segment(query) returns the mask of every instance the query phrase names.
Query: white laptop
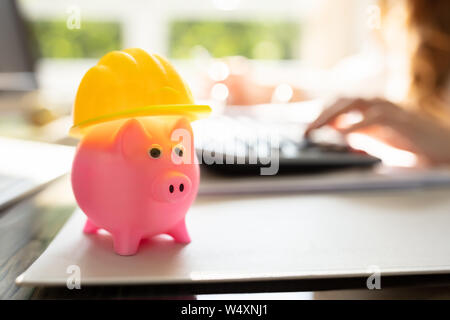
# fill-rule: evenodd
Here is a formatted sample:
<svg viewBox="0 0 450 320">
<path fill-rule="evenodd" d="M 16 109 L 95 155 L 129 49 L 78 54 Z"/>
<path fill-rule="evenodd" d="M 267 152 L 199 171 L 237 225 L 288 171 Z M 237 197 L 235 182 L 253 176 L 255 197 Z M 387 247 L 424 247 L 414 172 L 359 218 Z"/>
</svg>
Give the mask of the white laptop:
<svg viewBox="0 0 450 320">
<path fill-rule="evenodd" d="M 176 244 L 170 238 L 162 236 L 143 242 L 135 256 L 123 257 L 114 253 L 111 236 L 104 232 L 92 235 L 83 234 L 82 230 L 86 217 L 79 209 L 62 229 L 45 251 L 16 281 L 19 285 L 40 286 L 64 286 L 78 275 L 82 289 L 84 285 L 166 284 L 171 283 L 187 285 L 247 281 L 295 280 L 361 277 L 360 287 L 365 288 L 367 276 L 380 271 L 382 289 L 384 285 L 384 276 L 450 274 L 450 234 L 447 229 L 450 224 L 450 205 L 449 188 L 436 189 L 396 190 L 347 193 L 296 194 L 224 197 L 209 197 L 199 196 L 187 215 L 187 226 L 193 241 L 187 245 Z"/>
</svg>

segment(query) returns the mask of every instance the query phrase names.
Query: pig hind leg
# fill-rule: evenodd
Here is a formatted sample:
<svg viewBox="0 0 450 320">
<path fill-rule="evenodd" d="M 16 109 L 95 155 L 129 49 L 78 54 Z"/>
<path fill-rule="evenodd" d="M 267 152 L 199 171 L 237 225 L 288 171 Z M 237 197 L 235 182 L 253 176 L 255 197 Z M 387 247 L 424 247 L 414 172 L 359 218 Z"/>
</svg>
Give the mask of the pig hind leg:
<svg viewBox="0 0 450 320">
<path fill-rule="evenodd" d="M 176 226 L 166 233 L 173 237 L 174 241 L 180 243 L 189 243 L 192 241 L 191 240 L 186 227 L 185 221 L 183 218 L 183 220 L 179 222 Z"/>
<path fill-rule="evenodd" d="M 90 219 L 87 219 L 87 220 L 84 227 L 83 232 L 87 234 L 92 234 L 97 232 L 100 228 L 93 223 Z"/>
</svg>

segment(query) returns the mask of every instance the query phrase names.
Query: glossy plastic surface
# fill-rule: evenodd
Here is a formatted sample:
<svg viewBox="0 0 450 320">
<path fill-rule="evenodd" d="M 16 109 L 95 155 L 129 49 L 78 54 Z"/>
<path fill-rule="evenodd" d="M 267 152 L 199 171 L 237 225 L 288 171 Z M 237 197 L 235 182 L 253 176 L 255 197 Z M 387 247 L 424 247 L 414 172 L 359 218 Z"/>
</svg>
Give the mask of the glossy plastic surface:
<svg viewBox="0 0 450 320">
<path fill-rule="evenodd" d="M 181 142 L 173 141 L 172 136 L 174 130 L 180 129 L 192 137 L 192 129 L 186 117 L 174 116 L 151 117 L 126 119 L 106 122 L 97 125 L 88 130 L 78 146 L 72 169 L 72 186 L 75 197 L 81 209 L 88 217 L 84 230 L 87 233 L 93 233 L 101 228 L 106 230 L 112 234 L 115 252 L 121 255 L 132 255 L 136 253 L 141 239 L 164 233 L 172 236 L 176 242 L 189 243 L 190 239 L 185 224 L 185 215 L 196 196 L 199 183 L 199 169 L 191 139 Z"/>
<path fill-rule="evenodd" d="M 84 233 L 94 233 L 100 228 L 112 233 L 115 252 L 121 255 L 131 255 L 137 252 L 141 239 L 150 237 L 163 233 L 171 235 L 177 242 L 188 243 L 190 239 L 185 224 L 185 216 L 197 193 L 199 181 L 199 168 L 195 157 L 191 121 L 207 115 L 212 110 L 207 106 L 195 105 L 191 92 L 183 80 L 168 61 L 156 54 L 149 54 L 141 49 L 134 48 L 107 53 L 83 78 L 78 89 L 73 111 L 74 122 L 70 134 L 81 138 L 75 157 L 72 170 L 72 185 L 74 194 L 79 206 L 88 218 L 84 229 Z"/>
<path fill-rule="evenodd" d="M 121 51 L 112 51 L 101 58 L 97 65 L 88 70 L 81 82 L 75 100 L 73 112 L 73 126 L 70 131 L 71 135 L 80 138 L 85 135 L 87 129 L 93 125 L 113 120 L 143 116 L 168 115 L 183 115 L 191 121 L 207 116 L 211 110 L 209 106 L 203 105 L 195 105 L 190 89 L 170 63 L 162 57 L 156 54 L 149 54 L 142 49 L 131 48 Z"/>
</svg>

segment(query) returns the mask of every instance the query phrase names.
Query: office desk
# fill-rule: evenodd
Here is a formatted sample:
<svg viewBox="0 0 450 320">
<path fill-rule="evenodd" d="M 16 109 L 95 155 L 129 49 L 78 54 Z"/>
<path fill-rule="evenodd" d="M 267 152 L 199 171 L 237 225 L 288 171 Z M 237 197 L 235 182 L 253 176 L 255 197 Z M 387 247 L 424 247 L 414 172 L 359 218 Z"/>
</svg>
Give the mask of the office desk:
<svg viewBox="0 0 450 320">
<path fill-rule="evenodd" d="M 15 285 L 15 278 L 29 266 L 45 249 L 66 221 L 71 215 L 76 207 L 75 203 L 71 195 L 69 181 L 67 175 L 56 181 L 47 188 L 36 194 L 22 201 L 11 206 L 0 212 L 0 299 L 27 299 L 33 296 L 34 288 L 29 288 L 19 287 Z"/>
<path fill-rule="evenodd" d="M 0 299 L 47 298 L 127 298 L 134 297 L 139 298 L 161 296 L 191 297 L 195 294 L 206 293 L 228 293 L 251 292 L 284 292 L 330 290 L 356 288 L 361 289 L 365 287 L 365 278 L 331 278 L 325 279 L 265 281 L 253 282 L 233 282 L 225 284 L 201 284 L 188 286 L 184 285 L 120 286 L 109 286 L 85 287 L 81 290 L 69 290 L 63 287 L 59 288 L 33 288 L 19 287 L 14 284 L 15 278 L 25 270 L 43 251 L 64 223 L 72 213 L 75 207 L 67 176 L 42 192 L 10 208 L 0 214 L 0 292 Z M 383 293 L 387 292 L 386 288 L 392 287 L 419 286 L 419 291 L 422 295 L 431 289 L 424 290 L 420 286 L 438 285 L 443 286 L 450 285 L 450 275 L 444 274 L 437 275 L 429 274 L 427 275 L 416 275 L 383 277 Z M 425 201 L 438 201 L 449 194 L 450 188 L 419 191 L 415 191 L 415 196 L 421 195 Z M 444 297 L 449 296 L 447 288 L 432 289 L 432 294 L 436 297 L 436 291 Z M 331 292 L 316 295 L 320 297 L 337 297 Z M 382 294 L 377 292 L 371 292 L 371 296 L 376 297 Z M 406 291 L 411 296 L 411 290 Z M 310 196 L 303 193 L 303 197 Z M 420 201 L 416 197 L 415 202 Z"/>
</svg>

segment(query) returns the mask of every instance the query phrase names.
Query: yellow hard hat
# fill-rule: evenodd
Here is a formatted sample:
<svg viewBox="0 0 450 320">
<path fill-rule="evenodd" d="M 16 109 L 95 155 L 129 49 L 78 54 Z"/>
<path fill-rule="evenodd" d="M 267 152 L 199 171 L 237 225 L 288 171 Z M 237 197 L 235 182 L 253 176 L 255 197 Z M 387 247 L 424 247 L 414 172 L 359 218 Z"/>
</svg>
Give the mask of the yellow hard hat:
<svg viewBox="0 0 450 320">
<path fill-rule="evenodd" d="M 207 116 L 212 111 L 208 105 L 195 105 L 190 89 L 173 67 L 167 60 L 156 54 L 149 54 L 142 49 L 131 48 L 121 51 L 112 51 L 101 58 L 97 65 L 88 70 L 80 83 L 73 108 L 73 124 L 69 134 L 76 137 L 82 137 L 86 128 L 99 123 L 125 118 L 141 116 L 166 115 L 184 115 L 191 121 Z"/>
</svg>

